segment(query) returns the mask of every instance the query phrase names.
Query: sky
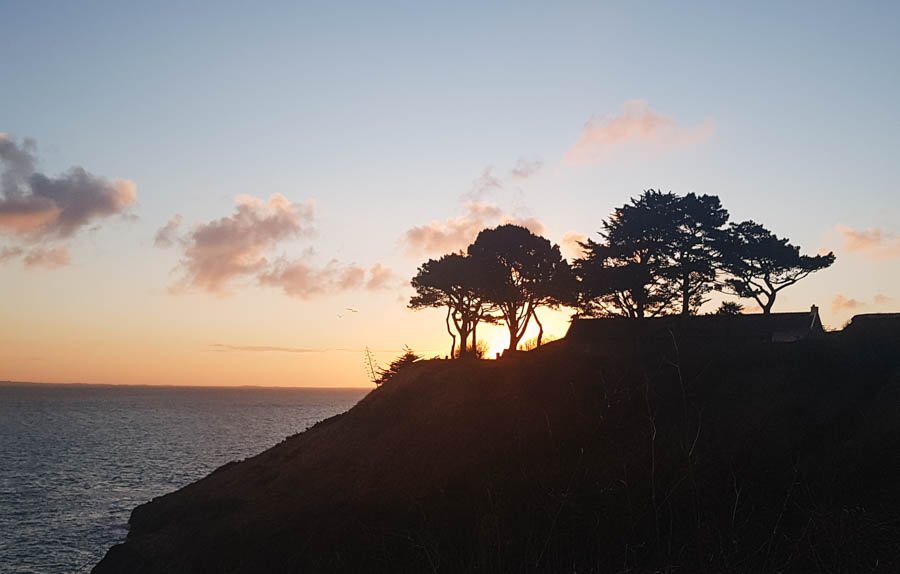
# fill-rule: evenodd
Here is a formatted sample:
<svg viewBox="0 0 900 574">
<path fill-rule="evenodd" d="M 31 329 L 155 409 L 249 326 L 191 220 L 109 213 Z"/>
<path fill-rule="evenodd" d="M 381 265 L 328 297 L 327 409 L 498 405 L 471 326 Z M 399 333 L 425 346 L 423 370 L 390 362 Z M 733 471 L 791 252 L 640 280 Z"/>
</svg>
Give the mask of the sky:
<svg viewBox="0 0 900 574">
<path fill-rule="evenodd" d="M 578 255 L 575 241 L 594 235 L 609 212 L 647 189 L 718 195 L 734 221 L 754 219 L 811 253 L 835 251 L 837 263 L 781 293 L 774 311 L 804 310 L 816 303 L 827 326 L 838 329 L 855 314 L 900 309 L 900 108 L 895 99 L 900 90 L 900 4 L 875 2 L 737 3 L 267 2 L 76 3 L 0 1 L 0 336 L 0 380 L 132 384 L 308 386 L 368 386 L 362 352 L 368 347 L 383 365 L 408 345 L 425 356 L 446 355 L 450 344 L 440 311 L 409 311 L 410 280 L 421 262 L 468 245 L 480 229 L 508 222 L 523 224 L 561 245 L 568 258 Z M 570 314 L 543 311 L 546 332 L 563 337 Z M 493 353 L 505 346 L 500 328 L 482 332 Z"/>
</svg>

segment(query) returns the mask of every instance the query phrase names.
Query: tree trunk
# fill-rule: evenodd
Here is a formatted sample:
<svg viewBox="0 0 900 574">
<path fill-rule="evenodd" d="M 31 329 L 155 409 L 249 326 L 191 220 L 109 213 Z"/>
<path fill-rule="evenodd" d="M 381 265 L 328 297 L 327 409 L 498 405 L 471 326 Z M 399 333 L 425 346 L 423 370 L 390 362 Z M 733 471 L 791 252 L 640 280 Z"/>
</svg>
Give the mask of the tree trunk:
<svg viewBox="0 0 900 574">
<path fill-rule="evenodd" d="M 510 341 L 509 346 L 507 350 L 511 351 L 515 351 L 518 343 L 518 340 L 516 336 L 518 329 L 518 323 L 514 320 L 508 324 L 508 328 L 510 337 Z"/>
<path fill-rule="evenodd" d="M 775 295 L 774 293 L 769 296 L 763 308 L 763 314 L 771 314 L 771 311 L 774 305 L 775 299 Z"/>
<path fill-rule="evenodd" d="M 451 352 L 449 356 L 450 360 L 454 358 L 456 347 L 456 336 L 453 332 L 450 326 L 450 320 L 452 308 L 448 306 L 448 312 L 445 320 L 446 324 L 447 330 L 452 339 Z"/>
<path fill-rule="evenodd" d="M 469 352 L 468 347 L 468 342 L 469 330 L 467 325 L 464 325 L 460 330 L 460 341 L 461 339 L 460 347 L 459 358 L 462 359 L 468 356 Z"/>
<path fill-rule="evenodd" d="M 535 311 L 531 314 L 539 327 L 539 331 L 537 337 L 537 347 L 541 347 L 542 341 L 543 329 L 542 324 L 539 320 Z"/>
<path fill-rule="evenodd" d="M 472 328 L 472 346 L 473 354 L 477 357 L 478 350 L 477 331 L 477 327 L 478 321 L 474 321 Z"/>
<path fill-rule="evenodd" d="M 690 315 L 690 296 L 689 273 L 685 271 L 682 277 L 682 308 L 681 315 Z"/>
</svg>

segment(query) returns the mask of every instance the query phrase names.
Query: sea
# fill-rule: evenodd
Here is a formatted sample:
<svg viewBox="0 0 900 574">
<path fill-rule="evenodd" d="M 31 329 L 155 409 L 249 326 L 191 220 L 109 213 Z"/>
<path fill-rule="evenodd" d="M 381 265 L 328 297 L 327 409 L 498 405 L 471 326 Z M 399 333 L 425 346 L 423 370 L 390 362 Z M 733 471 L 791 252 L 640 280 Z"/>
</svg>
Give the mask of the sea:
<svg viewBox="0 0 900 574">
<path fill-rule="evenodd" d="M 0 383 L 0 573 L 88 573 L 110 546 L 124 540 L 132 508 L 195 481 L 228 462 L 252 456 L 326 418 L 348 410 L 366 394 L 367 389 L 232 388 L 66 385 Z"/>
</svg>

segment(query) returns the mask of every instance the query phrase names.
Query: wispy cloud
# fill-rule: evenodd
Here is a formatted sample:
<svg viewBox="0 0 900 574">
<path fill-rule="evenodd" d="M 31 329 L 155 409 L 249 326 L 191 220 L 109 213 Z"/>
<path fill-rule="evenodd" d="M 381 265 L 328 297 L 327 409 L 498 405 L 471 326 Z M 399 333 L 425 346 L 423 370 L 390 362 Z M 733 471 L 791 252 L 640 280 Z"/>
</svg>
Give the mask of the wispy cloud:
<svg viewBox="0 0 900 574">
<path fill-rule="evenodd" d="M 845 248 L 851 252 L 855 252 L 874 259 L 889 259 L 900 258 L 900 235 L 877 228 L 870 228 L 862 230 L 857 230 L 839 224 L 836 229 L 843 239 Z"/>
<path fill-rule="evenodd" d="M 7 261 L 17 259 L 25 253 L 25 249 L 18 247 L 5 247 L 0 249 L 0 265 Z"/>
<path fill-rule="evenodd" d="M 458 251 L 467 247 L 482 229 L 500 224 L 511 223 L 524 226 L 537 234 L 543 234 L 544 225 L 534 217 L 526 216 L 519 216 L 506 212 L 494 203 L 480 201 L 468 201 L 463 204 L 464 213 L 457 217 L 452 217 L 445 220 L 435 220 L 427 224 L 411 228 L 404 233 L 402 240 L 406 253 L 411 256 L 444 254 Z"/>
<path fill-rule="evenodd" d="M 483 171 L 481 175 L 473 181 L 469 190 L 465 197 L 476 202 L 481 200 L 493 192 L 503 188 L 502 180 L 494 175 L 492 166 L 488 166 Z"/>
<path fill-rule="evenodd" d="M 831 305 L 832 311 L 839 313 L 849 311 L 854 311 L 866 306 L 865 303 L 853 298 L 849 298 L 843 294 L 838 294 L 831 300 Z"/>
<path fill-rule="evenodd" d="M 583 254 L 583 250 L 579 244 L 587 241 L 587 235 L 574 231 L 570 231 L 565 233 L 560 243 L 560 248 L 564 257 L 571 261 L 572 260 L 581 257 Z"/>
<path fill-rule="evenodd" d="M 623 105 L 621 112 L 617 115 L 598 115 L 593 117 L 586 123 L 578 140 L 565 155 L 565 162 L 574 164 L 588 163 L 606 159 L 613 150 L 623 146 L 636 144 L 665 149 L 695 145 L 709 138 L 714 133 L 714 123 L 709 119 L 699 125 L 690 127 L 679 126 L 674 120 L 655 111 L 643 100 L 628 100 Z"/>
<path fill-rule="evenodd" d="M 377 263 L 369 268 L 365 286 L 366 290 L 375 291 L 396 287 L 399 281 L 397 274 L 392 270 L 379 263 Z"/>
<path fill-rule="evenodd" d="M 217 352 L 259 352 L 268 353 L 272 352 L 281 353 L 307 354 L 318 353 L 338 352 L 345 353 L 362 353 L 366 350 L 363 348 L 317 348 L 295 347 L 272 346 L 236 345 L 220 344 L 218 343 L 209 345 L 210 350 Z M 370 349 L 371 352 L 402 352 L 404 349 Z"/>
<path fill-rule="evenodd" d="M 478 233 L 485 228 L 503 224 L 514 224 L 523 226 L 537 234 L 543 234 L 546 228 L 538 219 L 530 215 L 525 208 L 505 209 L 499 205 L 496 192 L 507 190 L 521 196 L 522 190 L 511 184 L 521 183 L 530 178 L 543 167 L 542 160 L 519 157 L 505 178 L 495 177 L 492 166 L 486 167 L 478 178 L 474 180 L 469 190 L 460 196 L 462 214 L 444 219 L 435 219 L 428 223 L 409 228 L 401 237 L 402 248 L 407 255 L 413 257 L 438 255 L 462 250 L 475 240 Z"/>
<path fill-rule="evenodd" d="M 37 268 L 52 269 L 65 266 L 70 263 L 70 255 L 68 249 L 64 247 L 56 247 L 54 248 L 34 248 L 27 253 L 24 258 L 24 263 L 27 268 Z"/>
<path fill-rule="evenodd" d="M 510 179 L 519 182 L 526 180 L 532 177 L 542 169 L 544 163 L 539 159 L 530 159 L 519 157 L 515 165 L 511 170 L 509 174 Z"/>
<path fill-rule="evenodd" d="M 210 350 L 221 352 L 269 352 L 292 353 L 301 354 L 328 352 L 329 349 L 319 348 L 288 347 L 276 346 L 263 346 L 237 345 L 217 344 L 210 344 Z"/>
<path fill-rule="evenodd" d="M 166 224 L 156 232 L 154 240 L 154 245 L 159 248 L 167 248 L 172 246 L 178 239 L 183 218 L 180 214 L 174 214 Z"/>
<path fill-rule="evenodd" d="M 893 298 L 880 293 L 875 295 L 873 300 L 875 305 L 888 305 L 894 302 Z"/>
<path fill-rule="evenodd" d="M 303 299 L 309 299 L 319 296 L 347 291 L 364 289 L 370 291 L 376 291 L 399 287 L 400 282 L 397 276 L 389 269 L 377 263 L 367 269 L 354 264 L 346 265 L 333 260 L 320 268 L 302 258 L 297 260 L 280 260 L 259 274 L 259 282 L 263 285 L 281 288 L 287 295 Z"/>
<path fill-rule="evenodd" d="M 77 166 L 53 178 L 36 170 L 37 160 L 35 141 L 28 139 L 19 144 L 6 134 L 0 134 L 0 233 L 9 237 L 16 245 L 11 249 L 19 249 L 26 267 L 57 267 L 69 264 L 68 252 L 64 245 L 50 246 L 46 244 L 68 240 L 88 225 L 115 215 L 127 216 L 130 208 L 136 202 L 136 185 L 128 180 L 109 180 L 92 174 Z M 4 260 L 12 259 L 10 248 L 6 248 Z M 39 246 L 32 249 L 23 249 L 30 244 Z"/>
</svg>

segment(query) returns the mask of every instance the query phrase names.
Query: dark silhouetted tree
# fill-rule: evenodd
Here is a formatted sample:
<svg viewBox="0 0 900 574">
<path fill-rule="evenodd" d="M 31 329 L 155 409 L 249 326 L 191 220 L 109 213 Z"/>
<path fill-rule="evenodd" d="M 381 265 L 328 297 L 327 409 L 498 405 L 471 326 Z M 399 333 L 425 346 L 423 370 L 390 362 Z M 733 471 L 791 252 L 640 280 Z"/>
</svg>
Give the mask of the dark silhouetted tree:
<svg viewBox="0 0 900 574">
<path fill-rule="evenodd" d="M 535 320 L 539 328 L 537 344 L 540 345 L 543 333 L 543 327 L 536 313 L 537 308 L 541 306 L 556 308 L 574 300 L 574 279 L 568 262 L 562 257 L 558 246 L 520 226 L 507 224 L 481 231 L 473 244 L 468 247 L 469 256 L 478 261 L 488 277 L 488 299 L 499 311 L 507 327 L 510 339 L 508 350 L 515 350 L 524 334 L 531 319 Z"/>
<path fill-rule="evenodd" d="M 722 270 L 729 274 L 723 285 L 723 290 L 743 298 L 752 298 L 760 305 L 765 315 L 770 313 L 779 292 L 815 272 L 828 267 L 835 261 L 834 253 L 814 256 L 801 255 L 798 247 L 790 244 L 787 239 L 779 238 L 761 225 L 751 221 L 731 225 L 727 232 L 720 239 L 719 249 L 722 259 Z"/>
<path fill-rule="evenodd" d="M 589 315 L 615 315 L 635 318 L 661 315 L 673 311 L 679 294 L 678 285 L 672 278 L 675 273 L 671 254 L 675 233 L 671 219 L 677 210 L 678 197 L 670 193 L 666 194 L 649 190 L 630 203 L 616 209 L 607 219 L 602 221 L 601 242 L 589 240 L 581 245 L 585 254 L 575 262 L 576 273 L 581 281 L 580 306 Z"/>
<path fill-rule="evenodd" d="M 679 311 L 685 315 L 695 313 L 706 300 L 705 295 L 715 289 L 718 263 L 717 241 L 729 216 L 717 196 L 689 194 L 685 196 L 650 189 L 616 210 L 602 223 L 601 242 L 589 241 L 582 245 L 586 255 L 575 264 L 582 282 L 582 307 L 589 313 L 634 317 L 655 316 Z"/>
<path fill-rule="evenodd" d="M 487 298 L 487 287 L 491 278 L 491 269 L 486 267 L 482 263 L 462 254 L 448 254 L 437 260 L 429 260 L 420 266 L 416 275 L 410 282 L 416 292 L 407 306 L 414 309 L 447 307 L 447 313 L 445 319 L 447 330 L 452 339 L 450 357 L 457 356 L 456 345 L 456 335 L 451 327 L 451 323 L 459 335 L 459 358 L 466 358 L 470 352 L 469 337 L 472 336 L 472 347 L 476 339 L 477 327 L 480 322 L 493 322 L 494 318 L 490 314 L 493 306 Z"/>
<path fill-rule="evenodd" d="M 627 255 L 620 249 L 611 248 L 609 245 L 588 240 L 583 246 L 585 253 L 584 257 L 574 262 L 575 273 L 580 280 L 579 291 L 579 307 L 583 313 L 592 316 L 620 316 L 634 318 L 661 314 L 670 307 L 673 296 L 666 283 L 659 282 L 653 277 L 650 265 L 637 254 Z"/>
<path fill-rule="evenodd" d="M 670 258 L 669 275 L 676 284 L 681 296 L 681 315 L 693 314 L 707 301 L 705 295 L 715 290 L 719 256 L 717 246 L 729 216 L 717 196 L 688 194 L 682 197 L 660 194 L 668 197 L 656 206 L 652 200 L 659 195 L 645 195 L 651 204 L 650 209 L 659 208 L 664 210 L 663 215 L 669 222 L 668 254 Z"/>
</svg>

